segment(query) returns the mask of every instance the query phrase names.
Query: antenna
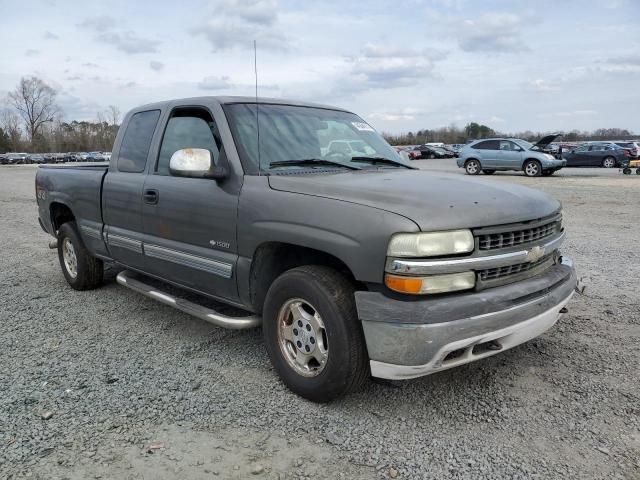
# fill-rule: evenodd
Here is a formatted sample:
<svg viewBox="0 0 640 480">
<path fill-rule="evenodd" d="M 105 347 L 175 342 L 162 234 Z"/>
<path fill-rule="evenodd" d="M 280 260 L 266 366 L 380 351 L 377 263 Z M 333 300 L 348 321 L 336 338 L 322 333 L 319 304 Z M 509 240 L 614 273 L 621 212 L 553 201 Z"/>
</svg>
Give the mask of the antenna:
<svg viewBox="0 0 640 480">
<path fill-rule="evenodd" d="M 258 83 L 257 60 L 257 44 L 254 38 L 254 62 L 255 84 L 255 90 L 256 112 L 256 119 L 257 141 L 258 165 L 258 175 L 261 175 L 261 165 L 260 142 L 259 115 L 258 90 Z"/>
</svg>

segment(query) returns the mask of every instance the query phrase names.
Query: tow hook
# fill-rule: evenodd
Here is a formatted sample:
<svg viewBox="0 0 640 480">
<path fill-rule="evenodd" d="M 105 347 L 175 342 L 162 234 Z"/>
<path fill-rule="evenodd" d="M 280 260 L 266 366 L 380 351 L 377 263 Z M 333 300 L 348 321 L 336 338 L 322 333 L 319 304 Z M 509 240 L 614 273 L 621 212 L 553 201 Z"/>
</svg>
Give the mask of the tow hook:
<svg viewBox="0 0 640 480">
<path fill-rule="evenodd" d="M 57 239 L 55 240 L 50 241 L 48 245 L 49 249 L 57 249 L 58 247 L 58 243 Z"/>
</svg>

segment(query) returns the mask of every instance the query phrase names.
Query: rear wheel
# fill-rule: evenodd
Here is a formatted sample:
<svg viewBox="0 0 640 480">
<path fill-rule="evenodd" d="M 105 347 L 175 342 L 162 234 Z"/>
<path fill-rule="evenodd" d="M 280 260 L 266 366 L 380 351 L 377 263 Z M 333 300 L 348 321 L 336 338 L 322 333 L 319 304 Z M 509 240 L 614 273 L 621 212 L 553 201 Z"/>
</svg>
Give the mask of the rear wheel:
<svg viewBox="0 0 640 480">
<path fill-rule="evenodd" d="M 465 161 L 465 169 L 467 174 L 472 175 L 477 175 L 479 174 L 481 170 L 481 166 L 478 160 L 472 159 Z"/>
<path fill-rule="evenodd" d="M 489 169 L 483 169 L 482 172 L 487 175 L 493 175 L 496 171 L 497 170 Z"/>
<path fill-rule="evenodd" d="M 611 168 L 615 167 L 616 163 L 616 161 L 614 157 L 610 156 L 603 158 L 602 166 L 605 168 Z"/>
<path fill-rule="evenodd" d="M 526 176 L 533 177 L 540 176 L 542 172 L 541 164 L 536 160 L 529 160 L 525 162 L 523 169 Z"/>
<path fill-rule="evenodd" d="M 327 402 L 358 388 L 369 375 L 368 360 L 361 324 L 358 320 L 355 305 L 353 285 L 341 274 L 335 270 L 324 266 L 303 266 L 287 271 L 277 278 L 268 291 L 264 307 L 263 334 L 271 362 L 282 380 L 292 391 L 303 397 L 316 402 Z"/>
<path fill-rule="evenodd" d="M 434 159 L 436 158 L 434 153 L 430 153 L 428 156 L 429 159 Z"/>
<path fill-rule="evenodd" d="M 65 278 L 71 287 L 77 290 L 87 290 L 96 288 L 103 282 L 103 262 L 91 255 L 84 245 L 77 232 L 75 221 L 62 224 L 58 232 L 58 255 L 60 264 Z"/>
</svg>

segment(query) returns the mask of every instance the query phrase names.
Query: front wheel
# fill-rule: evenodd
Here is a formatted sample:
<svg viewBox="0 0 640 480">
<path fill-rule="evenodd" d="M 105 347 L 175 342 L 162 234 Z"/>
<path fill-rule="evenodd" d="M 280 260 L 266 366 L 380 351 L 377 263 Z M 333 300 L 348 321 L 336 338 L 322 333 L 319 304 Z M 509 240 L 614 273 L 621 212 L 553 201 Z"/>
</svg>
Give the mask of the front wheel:
<svg viewBox="0 0 640 480">
<path fill-rule="evenodd" d="M 539 162 L 535 160 L 529 160 L 525 162 L 523 169 L 526 176 L 532 177 L 536 177 L 541 175 L 542 171 L 541 166 Z"/>
<path fill-rule="evenodd" d="M 298 395 L 316 402 L 328 402 L 358 388 L 369 375 L 368 359 L 361 325 L 357 317 L 354 296 L 354 287 L 344 276 L 335 270 L 324 266 L 304 266 L 289 270 L 276 279 L 269 289 L 264 305 L 263 334 L 270 359 L 275 369 L 286 386 Z"/>
<path fill-rule="evenodd" d="M 476 160 L 474 159 L 470 159 L 465 162 L 465 170 L 467 174 L 472 175 L 477 175 L 480 173 L 481 169 L 480 163 Z"/>
<path fill-rule="evenodd" d="M 71 287 L 77 290 L 87 290 L 96 288 L 103 282 L 103 262 L 91 255 L 84 245 L 77 232 L 75 221 L 62 224 L 58 232 L 58 255 L 60 264 L 65 278 Z"/>
<path fill-rule="evenodd" d="M 602 166 L 605 168 L 611 168 L 615 167 L 616 163 L 616 161 L 614 157 L 610 156 L 603 158 Z"/>
</svg>

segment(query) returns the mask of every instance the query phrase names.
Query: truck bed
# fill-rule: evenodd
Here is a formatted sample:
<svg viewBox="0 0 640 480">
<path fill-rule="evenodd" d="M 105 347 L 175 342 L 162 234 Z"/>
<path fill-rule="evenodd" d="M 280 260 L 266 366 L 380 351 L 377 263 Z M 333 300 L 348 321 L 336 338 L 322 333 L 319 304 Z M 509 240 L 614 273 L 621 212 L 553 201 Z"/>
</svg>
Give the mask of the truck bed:
<svg viewBox="0 0 640 480">
<path fill-rule="evenodd" d="M 108 162 L 59 165 L 45 165 L 39 166 L 36 176 L 36 190 L 40 221 L 44 230 L 55 236 L 56 232 L 56 217 L 63 214 L 61 210 L 62 206 L 68 207 L 74 214 L 79 231 L 86 243 L 91 246 L 93 251 L 97 251 L 101 244 L 102 219 L 101 200 L 103 181 L 109 166 Z M 98 237 L 98 241 L 94 245 L 87 236 L 93 232 Z"/>
</svg>

